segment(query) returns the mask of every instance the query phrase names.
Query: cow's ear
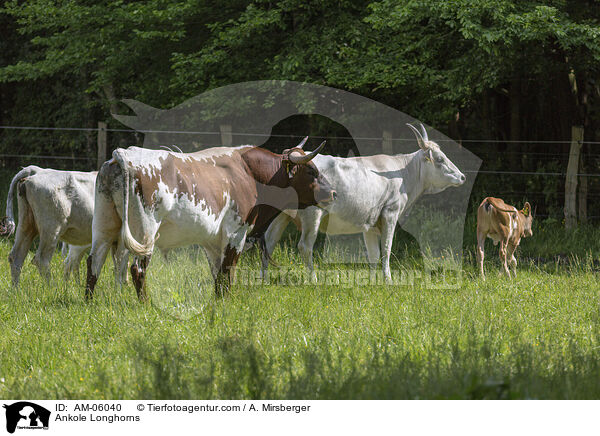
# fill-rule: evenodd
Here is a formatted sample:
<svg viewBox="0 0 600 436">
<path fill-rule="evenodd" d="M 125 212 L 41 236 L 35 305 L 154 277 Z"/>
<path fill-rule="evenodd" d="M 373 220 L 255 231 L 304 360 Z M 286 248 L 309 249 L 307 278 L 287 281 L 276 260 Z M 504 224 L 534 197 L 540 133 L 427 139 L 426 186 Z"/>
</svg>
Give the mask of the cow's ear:
<svg viewBox="0 0 600 436">
<path fill-rule="evenodd" d="M 433 158 L 431 149 L 430 149 L 425 152 L 424 157 L 426 160 L 433 164 Z"/>
<path fill-rule="evenodd" d="M 526 202 L 522 210 L 522 212 L 525 216 L 529 216 L 531 207 L 530 206 L 529 202 Z"/>
<path fill-rule="evenodd" d="M 293 178 L 294 175 L 296 171 L 295 170 L 295 169 L 297 165 L 288 160 L 284 160 L 284 168 L 287 174 L 289 179 Z"/>
</svg>

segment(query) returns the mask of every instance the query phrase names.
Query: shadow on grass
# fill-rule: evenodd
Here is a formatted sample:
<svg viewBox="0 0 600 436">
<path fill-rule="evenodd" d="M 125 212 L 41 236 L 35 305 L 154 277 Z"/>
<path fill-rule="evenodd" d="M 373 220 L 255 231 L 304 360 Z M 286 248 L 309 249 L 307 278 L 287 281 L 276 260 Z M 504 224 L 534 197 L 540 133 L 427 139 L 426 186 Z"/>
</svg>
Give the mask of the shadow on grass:
<svg viewBox="0 0 600 436">
<path fill-rule="evenodd" d="M 216 343 L 210 361 L 195 361 L 192 354 L 179 351 L 176 344 L 166 344 L 158 351 L 138 343 L 135 347 L 138 356 L 136 376 L 140 389 L 140 398 L 167 399 L 457 399 L 540 399 L 600 398 L 600 360 L 597 352 L 583 354 L 573 343 L 560 355 L 550 344 L 530 345 L 523 344 L 506 354 L 499 353 L 490 342 L 472 339 L 467 345 L 449 344 L 431 344 L 427 352 L 417 357 L 396 352 L 392 345 L 373 344 L 370 356 L 361 359 L 339 352 L 334 355 L 325 337 L 313 348 L 291 354 L 275 362 L 252 340 L 237 336 L 220 338 Z"/>
</svg>

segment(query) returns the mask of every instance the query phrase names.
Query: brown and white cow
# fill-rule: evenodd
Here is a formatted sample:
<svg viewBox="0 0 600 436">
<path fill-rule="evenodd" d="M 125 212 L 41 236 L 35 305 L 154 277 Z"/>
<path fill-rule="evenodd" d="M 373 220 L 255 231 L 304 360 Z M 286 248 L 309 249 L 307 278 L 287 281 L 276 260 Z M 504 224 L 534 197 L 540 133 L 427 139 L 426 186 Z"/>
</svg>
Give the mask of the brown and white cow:
<svg viewBox="0 0 600 436">
<path fill-rule="evenodd" d="M 481 275 L 485 279 L 483 264 L 484 256 L 484 244 L 487 236 L 494 241 L 494 245 L 500 244 L 500 257 L 505 273 L 510 277 L 510 272 L 508 266 L 508 261 L 513 267 L 513 273 L 516 278 L 516 269 L 517 263 L 514 253 L 522 238 L 532 236 L 532 226 L 533 218 L 529 202 L 526 202 L 522 210 L 517 210 L 514 206 L 508 205 L 501 199 L 492 197 L 488 197 L 483 200 L 478 209 L 477 216 L 477 256 Z"/>
<path fill-rule="evenodd" d="M 162 250 L 194 244 L 200 244 L 206 252 L 216 284 L 216 295 L 223 295 L 233 280 L 234 270 L 247 237 L 260 237 L 280 211 L 294 205 L 299 208 L 328 203 L 334 198 L 335 193 L 310 160 L 317 155 L 324 143 L 312 153 L 306 155 L 302 149 L 306 139 L 299 145 L 278 155 L 255 146 L 221 147 L 190 153 L 183 153 L 134 147 L 114 150 L 112 159 L 103 165 L 97 177 L 92 247 L 88 262 L 86 297 L 91 298 L 109 246 L 121 239 L 126 247 L 140 259 L 130 268 L 139 299 L 146 300 L 145 276 L 155 245 Z"/>
<path fill-rule="evenodd" d="M 32 261 L 38 268 L 42 276 L 49 280 L 49 265 L 59 240 L 69 244 L 68 255 L 65 260 L 65 280 L 74 270 L 78 279 L 79 264 L 86 250 L 90 247 L 92 236 L 92 222 L 94 203 L 94 186 L 97 172 L 64 171 L 41 168 L 37 166 L 29 166 L 16 173 L 11 182 L 7 199 L 6 216 L 0 220 L 0 236 L 10 236 L 16 230 L 15 242 L 9 256 L 13 285 L 18 286 L 22 266 L 34 239 L 39 235 L 39 245 Z M 125 281 L 128 256 L 124 250 L 117 252 L 116 245 L 113 249 L 113 259 L 115 263 L 115 278 L 118 283 Z M 13 213 L 13 197 L 17 190 L 19 226 L 15 226 Z"/>
</svg>

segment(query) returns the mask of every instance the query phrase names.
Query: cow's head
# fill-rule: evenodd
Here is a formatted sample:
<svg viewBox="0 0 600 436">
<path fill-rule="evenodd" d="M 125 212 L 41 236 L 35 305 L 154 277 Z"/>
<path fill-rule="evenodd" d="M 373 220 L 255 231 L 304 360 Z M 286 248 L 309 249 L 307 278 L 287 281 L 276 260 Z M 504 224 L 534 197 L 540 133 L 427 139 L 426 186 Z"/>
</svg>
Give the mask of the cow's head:
<svg viewBox="0 0 600 436">
<path fill-rule="evenodd" d="M 438 144 L 433 141 L 429 140 L 425 127 L 421 123 L 421 133 L 412 124 L 407 124 L 415 133 L 421 152 L 423 162 L 421 166 L 427 193 L 432 194 L 438 193 L 449 187 L 462 185 L 466 179 L 465 175 L 455 166 L 441 150 Z"/>
<path fill-rule="evenodd" d="M 531 206 L 529 202 L 526 202 L 522 210 L 519 211 L 519 213 L 523 219 L 524 230 L 523 235 L 525 237 L 531 237 L 533 234 L 532 230 L 533 216 Z"/>
<path fill-rule="evenodd" d="M 313 152 L 305 153 L 302 149 L 309 137 L 305 137 L 297 146 L 283 151 L 282 165 L 287 174 L 289 186 L 293 188 L 298 194 L 298 202 L 300 208 L 315 205 L 325 206 L 333 201 L 336 197 L 336 193 L 324 176 L 320 174 L 316 166 L 311 161 L 320 151 L 325 146 L 325 140 Z"/>
</svg>

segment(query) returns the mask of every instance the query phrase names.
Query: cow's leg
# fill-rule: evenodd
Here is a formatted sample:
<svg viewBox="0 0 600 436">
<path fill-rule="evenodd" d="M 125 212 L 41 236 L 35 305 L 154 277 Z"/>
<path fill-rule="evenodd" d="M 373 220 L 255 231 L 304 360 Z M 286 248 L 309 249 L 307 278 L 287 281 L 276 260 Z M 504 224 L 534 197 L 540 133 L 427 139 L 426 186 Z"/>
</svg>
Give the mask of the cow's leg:
<svg viewBox="0 0 600 436">
<path fill-rule="evenodd" d="M 74 267 L 72 266 L 73 260 L 71 256 L 73 252 L 73 248 L 64 242 L 62 242 L 61 249 L 61 253 L 65 258 L 63 262 L 63 266 L 64 282 L 67 283 L 70 277 L 71 273 Z M 79 280 L 78 276 L 75 280 Z M 66 249 L 66 255 L 64 254 Z"/>
<path fill-rule="evenodd" d="M 324 211 L 318 208 L 309 208 L 300 214 L 302 231 L 300 240 L 298 244 L 298 248 L 307 273 L 310 277 L 313 283 L 317 283 L 317 276 L 314 270 L 313 259 L 313 249 L 318 233 Z"/>
<path fill-rule="evenodd" d="M 241 253 L 237 248 L 227 245 L 223 256 L 223 260 L 215 278 L 215 292 L 217 297 L 222 297 L 229 292 L 231 286 L 234 282 L 235 274 L 235 269 Z"/>
<path fill-rule="evenodd" d="M 477 259 L 480 272 L 482 278 L 485 280 L 484 268 L 483 264 L 484 260 L 484 251 L 485 241 L 486 235 L 482 232 L 478 231 L 477 234 Z"/>
<path fill-rule="evenodd" d="M 378 229 L 371 228 L 367 232 L 363 232 L 363 238 L 365 243 L 367 254 L 367 259 L 369 264 L 370 272 L 370 278 L 371 284 L 377 284 L 377 269 L 380 263 L 381 259 L 381 253 L 380 249 L 381 245 L 380 234 Z"/>
<path fill-rule="evenodd" d="M 15 242 L 8 259 L 11 269 L 12 282 L 16 288 L 19 284 L 19 280 L 22 267 L 31 245 L 38 233 L 33 212 L 26 197 L 26 193 L 23 185 L 19 184 L 19 195 L 17 196 L 18 206 L 18 223 L 15 236 Z"/>
<path fill-rule="evenodd" d="M 118 242 L 112 246 L 112 256 L 113 260 L 115 281 L 115 285 L 119 287 L 127 283 L 127 277 L 128 257 L 128 252 L 124 246 L 121 237 Z"/>
<path fill-rule="evenodd" d="M 80 266 L 81 262 L 84 257 L 86 252 L 88 251 L 91 246 L 92 245 L 88 245 L 88 246 L 81 247 L 77 250 L 76 254 L 76 258 L 74 259 L 73 266 L 73 272 L 76 278 L 77 283 L 80 284 Z"/>
<path fill-rule="evenodd" d="M 35 227 L 26 222 L 20 221 L 16 231 L 15 242 L 13 247 L 8 257 L 11 270 L 12 282 L 16 288 L 19 284 L 20 275 L 22 267 L 31 245 L 37 233 Z"/>
<path fill-rule="evenodd" d="M 269 259 L 287 226 L 292 219 L 289 215 L 283 212 L 277 216 L 269 226 L 264 236 L 265 240 L 265 245 L 264 249 L 261 253 L 261 261 L 262 263 L 261 276 L 264 280 L 267 276 L 267 272 L 269 264 Z"/>
<path fill-rule="evenodd" d="M 514 255 L 516 248 L 517 247 L 509 243 L 508 245 L 508 249 L 507 256 L 509 258 L 510 266 L 511 264 L 513 270 L 513 274 L 516 279 L 517 275 L 517 261 Z"/>
<path fill-rule="evenodd" d="M 207 258 L 213 278 L 216 282 L 221 266 L 221 253 L 220 249 L 213 246 L 205 246 L 203 248 Z"/>
<path fill-rule="evenodd" d="M 386 213 L 382 214 L 381 221 L 381 244 L 382 266 L 383 273 L 385 280 L 390 284 L 392 279 L 390 268 L 390 259 L 393 237 L 398 215 L 397 211 L 391 211 Z"/>
<path fill-rule="evenodd" d="M 367 253 L 367 257 L 371 271 L 375 270 L 379 264 L 381 255 L 380 252 L 380 234 L 377 229 L 372 228 L 362 234 L 363 236 L 366 248 Z"/>
<path fill-rule="evenodd" d="M 234 282 L 235 270 L 239 257 L 243 251 L 247 235 L 247 229 L 245 227 L 230 230 L 224 229 L 222 234 L 221 245 L 223 248 L 219 257 L 221 261 L 215 276 L 215 290 L 217 297 L 221 297 L 226 294 Z"/>
<path fill-rule="evenodd" d="M 118 282 L 120 285 L 124 285 L 128 283 L 128 275 L 129 253 L 125 248 L 124 251 L 119 253 L 120 265 L 120 270 Z"/>
<path fill-rule="evenodd" d="M 79 266 L 84 255 L 86 251 L 91 246 L 80 246 L 68 245 L 68 254 L 64 262 L 64 268 L 65 282 L 67 282 L 72 272 L 75 276 L 76 281 L 79 285 L 80 279 Z"/>
<path fill-rule="evenodd" d="M 96 177 L 96 185 L 94 205 L 94 213 L 92 223 L 92 247 L 87 261 L 86 298 L 90 300 L 93 296 L 94 289 L 109 251 L 115 242 L 119 241 L 122 222 L 121 217 L 123 212 L 121 209 L 121 216 L 117 211 L 117 206 L 122 208 L 123 200 L 122 185 L 123 181 L 121 171 L 117 165 L 104 164 Z"/>
<path fill-rule="evenodd" d="M 66 258 L 67 257 L 70 250 L 70 245 L 63 241 L 62 243 L 61 241 L 61 252 L 62 256 Z"/>
<path fill-rule="evenodd" d="M 56 249 L 58 242 L 58 229 L 42 229 L 40 232 L 40 242 L 36 253 L 32 261 L 37 267 L 42 277 L 49 283 L 50 278 L 50 265 L 51 259 Z"/>
<path fill-rule="evenodd" d="M 131 266 L 131 271 L 132 281 L 136 289 L 139 301 L 144 302 L 148 300 L 147 290 L 146 289 L 146 276 L 148 267 L 151 259 L 151 255 L 148 256 L 138 257 L 137 256 L 134 262 Z"/>
<path fill-rule="evenodd" d="M 108 241 L 105 239 L 98 239 L 93 242 L 90 254 L 87 259 L 87 268 L 86 289 L 85 293 L 86 299 L 92 299 L 94 290 L 101 271 L 106 259 L 108 252 L 112 245 L 112 241 Z"/>
<path fill-rule="evenodd" d="M 510 279 L 510 272 L 508 268 L 507 261 L 507 245 L 508 245 L 507 241 L 501 241 L 500 244 L 500 258 L 504 272 Z"/>
</svg>

